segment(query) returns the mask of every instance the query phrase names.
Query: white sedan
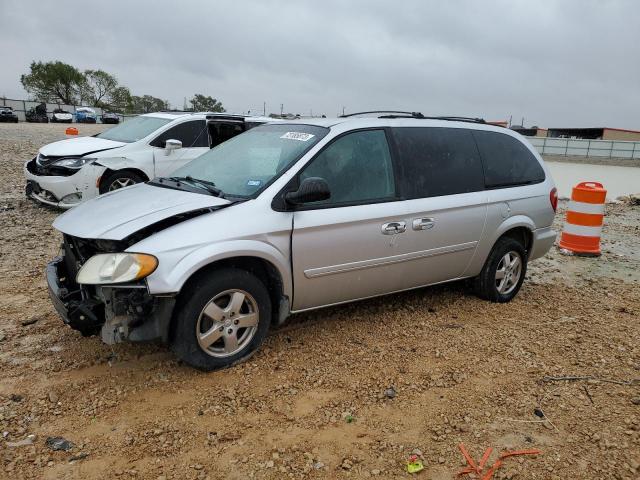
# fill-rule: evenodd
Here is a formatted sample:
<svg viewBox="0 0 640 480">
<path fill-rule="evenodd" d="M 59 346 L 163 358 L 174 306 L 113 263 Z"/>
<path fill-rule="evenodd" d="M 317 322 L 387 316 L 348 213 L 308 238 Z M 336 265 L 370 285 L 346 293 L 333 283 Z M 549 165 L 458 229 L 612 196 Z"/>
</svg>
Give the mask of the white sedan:
<svg viewBox="0 0 640 480">
<path fill-rule="evenodd" d="M 25 163 L 26 196 L 47 205 L 68 209 L 100 194 L 149 180 L 158 176 L 165 176 L 217 145 L 254 126 L 273 121 L 272 118 L 208 113 L 162 113 L 141 115 L 92 137 L 79 137 L 55 142 L 42 147 L 35 158 Z"/>
</svg>

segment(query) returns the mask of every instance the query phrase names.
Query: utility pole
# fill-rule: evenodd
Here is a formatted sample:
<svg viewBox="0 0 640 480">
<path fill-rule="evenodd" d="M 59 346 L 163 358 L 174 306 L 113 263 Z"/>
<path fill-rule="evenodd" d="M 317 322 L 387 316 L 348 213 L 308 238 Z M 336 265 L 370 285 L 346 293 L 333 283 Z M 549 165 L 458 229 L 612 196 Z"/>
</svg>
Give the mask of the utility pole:
<svg viewBox="0 0 640 480">
<path fill-rule="evenodd" d="M 343 106 L 342 109 L 342 115 L 345 115 L 345 106 Z"/>
<path fill-rule="evenodd" d="M 264 101 L 263 104 L 263 116 L 266 116 L 266 101 Z"/>
<path fill-rule="evenodd" d="M 283 105 L 281 102 L 281 112 L 280 116 L 282 119 L 283 115 Z"/>
</svg>

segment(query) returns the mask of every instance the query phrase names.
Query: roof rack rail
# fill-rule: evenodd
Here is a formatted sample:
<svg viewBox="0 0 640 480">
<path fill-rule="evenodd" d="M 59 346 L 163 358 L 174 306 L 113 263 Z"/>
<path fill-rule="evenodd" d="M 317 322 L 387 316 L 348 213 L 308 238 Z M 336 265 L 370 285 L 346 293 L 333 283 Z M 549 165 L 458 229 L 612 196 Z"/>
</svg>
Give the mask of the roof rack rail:
<svg viewBox="0 0 640 480">
<path fill-rule="evenodd" d="M 450 116 L 435 116 L 433 117 L 423 117 L 426 119 L 431 119 L 451 121 L 455 121 L 475 123 L 481 123 L 483 124 L 487 122 L 482 118 L 472 117 Z"/>
<path fill-rule="evenodd" d="M 371 114 L 384 114 L 377 117 L 379 118 L 384 119 L 405 118 L 424 119 L 465 122 L 486 124 L 485 120 L 481 118 L 454 116 L 425 116 L 419 112 L 393 111 L 387 111 L 381 110 L 379 111 L 372 111 L 352 113 L 339 116 L 339 118 L 346 118 L 360 115 Z"/>
<path fill-rule="evenodd" d="M 399 114 L 404 117 L 417 118 L 425 118 L 420 112 L 393 111 L 381 110 L 371 111 L 359 112 L 348 114 L 344 114 L 339 116 L 338 118 L 345 118 L 362 115 L 371 114 Z M 392 116 L 382 116 L 378 118 L 392 118 L 395 116 L 391 115 Z"/>
</svg>

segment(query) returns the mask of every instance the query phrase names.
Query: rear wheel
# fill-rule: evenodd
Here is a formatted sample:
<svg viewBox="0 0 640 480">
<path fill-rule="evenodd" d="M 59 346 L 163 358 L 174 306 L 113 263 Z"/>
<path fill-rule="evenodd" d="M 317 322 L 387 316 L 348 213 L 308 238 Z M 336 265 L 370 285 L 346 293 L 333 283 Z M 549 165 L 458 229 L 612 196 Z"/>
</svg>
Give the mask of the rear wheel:
<svg viewBox="0 0 640 480">
<path fill-rule="evenodd" d="M 474 280 L 474 290 L 479 297 L 493 302 L 503 303 L 508 302 L 514 298 L 520 289 L 525 277 L 527 265 L 527 258 L 524 246 L 517 240 L 507 237 L 503 237 L 498 240 L 494 246 L 480 274 Z"/>
<path fill-rule="evenodd" d="M 258 278 L 246 271 L 238 269 L 224 269 L 196 279 L 183 294 L 176 311 L 171 346 L 175 354 L 186 363 L 198 369 L 209 371 L 231 366 L 247 359 L 256 351 L 266 336 L 271 322 L 271 303 L 267 288 Z"/>
<path fill-rule="evenodd" d="M 128 171 L 115 171 L 110 174 L 100 182 L 100 186 L 99 190 L 101 195 L 102 194 L 139 183 L 146 181 L 142 176 L 134 172 Z"/>
</svg>

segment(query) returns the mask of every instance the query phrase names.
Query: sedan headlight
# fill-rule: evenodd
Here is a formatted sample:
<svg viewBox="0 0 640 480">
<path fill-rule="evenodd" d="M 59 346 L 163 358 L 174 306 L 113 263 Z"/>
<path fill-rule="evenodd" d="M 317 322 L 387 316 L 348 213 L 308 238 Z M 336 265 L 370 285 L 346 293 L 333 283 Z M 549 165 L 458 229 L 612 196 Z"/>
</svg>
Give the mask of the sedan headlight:
<svg viewBox="0 0 640 480">
<path fill-rule="evenodd" d="M 78 273 L 76 281 L 80 284 L 91 284 L 95 285 L 112 284 L 128 282 L 139 280 L 148 276 L 157 268 L 158 262 L 157 258 L 151 255 L 138 253 L 112 253 L 108 254 L 99 254 L 92 257 L 84 264 Z"/>
<path fill-rule="evenodd" d="M 82 158 L 64 158 L 57 161 L 51 164 L 55 166 L 68 168 L 73 169 L 79 169 L 87 163 L 95 159 L 93 158 L 84 157 Z"/>
</svg>

